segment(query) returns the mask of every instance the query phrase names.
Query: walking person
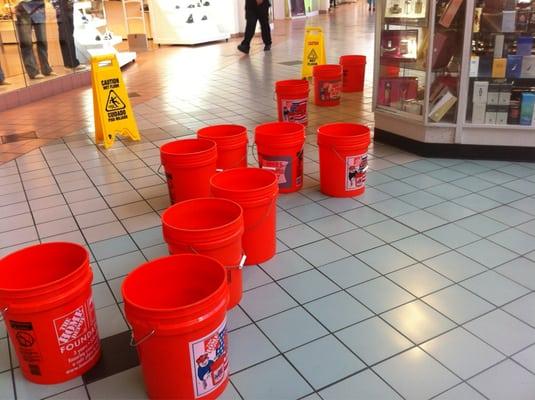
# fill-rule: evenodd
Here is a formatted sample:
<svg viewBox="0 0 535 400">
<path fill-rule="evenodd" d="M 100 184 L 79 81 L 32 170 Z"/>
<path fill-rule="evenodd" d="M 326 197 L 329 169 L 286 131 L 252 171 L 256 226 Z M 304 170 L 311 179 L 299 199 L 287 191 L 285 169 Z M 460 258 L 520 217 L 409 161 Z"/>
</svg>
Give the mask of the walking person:
<svg viewBox="0 0 535 400">
<path fill-rule="evenodd" d="M 375 0 L 367 0 L 368 6 L 368 10 L 371 11 L 375 11 Z"/>
<path fill-rule="evenodd" d="M 269 20 L 269 8 L 271 5 L 269 0 L 246 0 L 245 10 L 246 22 L 245 36 L 241 44 L 237 47 L 239 51 L 248 54 L 250 50 L 250 43 L 255 33 L 257 21 L 260 23 L 262 38 L 264 45 L 264 51 L 270 51 L 272 43 Z"/>
</svg>

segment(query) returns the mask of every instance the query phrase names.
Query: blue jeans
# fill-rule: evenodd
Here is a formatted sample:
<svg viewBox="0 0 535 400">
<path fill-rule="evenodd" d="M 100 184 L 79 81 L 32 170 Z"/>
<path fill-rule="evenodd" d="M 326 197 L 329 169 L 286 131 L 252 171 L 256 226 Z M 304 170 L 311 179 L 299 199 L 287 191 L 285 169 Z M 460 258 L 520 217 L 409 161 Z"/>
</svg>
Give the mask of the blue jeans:
<svg viewBox="0 0 535 400">
<path fill-rule="evenodd" d="M 16 25 L 24 65 L 27 73 L 30 78 L 34 78 L 39 73 L 39 69 L 35 57 L 33 50 L 32 35 L 32 28 L 35 34 L 37 45 L 37 52 L 41 71 L 43 75 L 49 75 L 52 71 L 48 61 L 48 50 L 46 36 L 46 27 L 44 23 L 32 23 L 29 17 L 27 18 L 19 18 Z"/>
</svg>

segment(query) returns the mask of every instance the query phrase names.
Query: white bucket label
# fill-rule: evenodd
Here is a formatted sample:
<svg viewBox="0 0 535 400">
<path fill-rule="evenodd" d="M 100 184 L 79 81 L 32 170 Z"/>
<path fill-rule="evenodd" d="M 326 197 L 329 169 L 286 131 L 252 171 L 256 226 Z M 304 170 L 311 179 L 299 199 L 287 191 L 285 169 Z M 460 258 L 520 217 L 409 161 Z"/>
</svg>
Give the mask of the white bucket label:
<svg viewBox="0 0 535 400">
<path fill-rule="evenodd" d="M 195 398 L 202 397 L 216 389 L 225 381 L 228 376 L 228 339 L 225 319 L 221 325 L 214 331 L 210 334 L 189 344 L 190 350 L 191 367 Z"/>
<path fill-rule="evenodd" d="M 80 306 L 69 313 L 53 320 L 55 330 L 58 343 L 59 351 L 63 356 L 66 362 L 67 366 L 66 374 L 74 373 L 78 370 L 83 368 L 94 359 L 100 348 L 96 319 L 92 298 L 91 296 L 87 301 Z"/>
<path fill-rule="evenodd" d="M 322 80 L 318 82 L 319 90 L 319 97 L 321 101 L 335 101 L 341 98 L 342 80 Z"/>
<path fill-rule="evenodd" d="M 307 106 L 308 98 L 304 98 L 300 99 L 281 99 L 282 120 L 288 122 L 294 122 L 303 124 L 307 124 Z"/>
<path fill-rule="evenodd" d="M 356 190 L 361 188 L 365 185 L 368 160 L 367 153 L 353 156 L 347 156 L 346 158 L 345 191 L 351 191 Z"/>
<path fill-rule="evenodd" d="M 288 188 L 292 187 L 292 157 L 286 156 L 275 156 L 259 154 L 259 164 L 260 168 L 265 168 L 272 169 L 278 178 L 278 183 L 280 188 Z"/>
</svg>

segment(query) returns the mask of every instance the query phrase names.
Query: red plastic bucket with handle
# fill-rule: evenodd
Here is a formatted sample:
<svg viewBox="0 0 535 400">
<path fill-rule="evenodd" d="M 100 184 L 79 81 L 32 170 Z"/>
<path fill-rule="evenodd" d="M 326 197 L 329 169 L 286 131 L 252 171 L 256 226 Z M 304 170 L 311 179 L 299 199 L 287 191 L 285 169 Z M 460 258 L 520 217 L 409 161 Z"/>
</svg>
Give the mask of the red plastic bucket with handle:
<svg viewBox="0 0 535 400">
<path fill-rule="evenodd" d="M 277 98 L 278 118 L 279 122 L 297 122 L 306 125 L 308 121 L 307 107 L 309 94 L 309 84 L 307 80 L 284 80 L 282 81 L 276 81 L 275 88 Z"/>
<path fill-rule="evenodd" d="M 335 106 L 340 104 L 343 74 L 342 66 L 331 64 L 323 65 L 314 66 L 313 70 L 314 84 L 314 101 L 317 106 Z"/>
<path fill-rule="evenodd" d="M 197 137 L 200 138 L 212 140 L 217 143 L 217 160 L 216 167 L 223 170 L 240 167 L 247 167 L 247 149 L 248 139 L 246 127 L 239 125 L 227 124 L 229 125 L 216 125 L 202 128 L 197 131 Z"/>
<path fill-rule="evenodd" d="M 275 255 L 276 249 L 276 201 L 278 194 L 278 178 L 272 171 L 255 168 L 239 168 L 221 172 L 213 176 L 211 180 L 211 188 L 213 195 L 234 201 L 242 206 L 244 213 L 244 233 L 242 241 L 244 252 L 247 256 L 246 265 L 252 265 L 267 261 Z"/>
<path fill-rule="evenodd" d="M 362 92 L 364 87 L 365 74 L 366 60 L 366 56 L 360 55 L 344 55 L 346 56 L 341 56 L 339 62 L 343 69 L 343 81 L 342 92 Z"/>
<path fill-rule="evenodd" d="M 209 179 L 216 171 L 217 153 L 216 142 L 206 139 L 183 139 L 164 144 L 160 149 L 161 161 L 165 171 L 171 202 L 173 204 L 177 202 L 194 198 L 209 196 L 210 191 L 209 186 Z"/>
<path fill-rule="evenodd" d="M 260 125 L 255 128 L 255 141 L 258 151 L 259 167 L 272 169 L 277 174 L 279 185 L 279 189 L 281 193 L 288 193 L 297 191 L 303 187 L 303 160 L 305 137 L 305 130 L 302 124 L 291 122 L 274 122 Z"/>
<path fill-rule="evenodd" d="M 228 381 L 228 346 L 226 322 L 226 313 L 228 298 L 228 288 L 225 268 L 217 260 L 203 255 L 189 254 L 180 254 L 157 259 L 140 266 L 127 276 L 122 286 L 126 317 L 132 328 L 132 345 L 137 347 L 146 389 L 150 399 L 215 399 L 224 391 Z"/>
<path fill-rule="evenodd" d="M 243 255 L 242 244 L 242 238 L 244 230 L 244 223 L 242 207 L 238 204 L 230 200 L 219 198 L 200 198 L 180 202 L 168 208 L 162 215 L 163 236 L 168 246 L 170 254 L 193 253 L 202 254 L 213 257 L 224 265 L 228 272 L 229 297 L 229 309 L 238 304 L 242 296 L 242 259 Z"/>
<path fill-rule="evenodd" d="M 366 173 L 368 168 L 367 152 L 370 141 L 370 131 L 368 127 L 363 125 L 347 123 L 334 123 L 318 127 L 318 137 L 320 168 L 320 190 L 327 195 L 337 197 L 352 197 L 362 194 L 365 190 Z"/>
<path fill-rule="evenodd" d="M 28 247 L 10 254 L 0 260 L 0 308 L 10 337 L 15 349 L 23 376 L 32 382 L 42 384 L 54 384 L 63 382 L 82 375 L 95 365 L 100 356 L 100 345 L 91 288 L 93 274 L 90 267 L 88 251 L 82 246 L 74 243 L 60 242 L 53 242 Z"/>
</svg>

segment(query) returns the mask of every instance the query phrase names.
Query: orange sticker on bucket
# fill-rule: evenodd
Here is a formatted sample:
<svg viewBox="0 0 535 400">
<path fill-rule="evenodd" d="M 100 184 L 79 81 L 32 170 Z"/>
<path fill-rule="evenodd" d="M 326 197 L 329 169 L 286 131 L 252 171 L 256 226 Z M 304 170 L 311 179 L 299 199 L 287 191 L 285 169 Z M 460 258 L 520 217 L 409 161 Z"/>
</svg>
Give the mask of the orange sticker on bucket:
<svg viewBox="0 0 535 400">
<path fill-rule="evenodd" d="M 214 332 L 196 341 L 190 343 L 190 353 L 193 376 L 193 382 L 195 398 L 199 398 L 213 391 L 226 381 L 228 374 L 228 341 L 226 325 L 226 319 Z"/>
<path fill-rule="evenodd" d="M 368 163 L 368 158 L 366 153 L 359 155 L 346 157 L 346 183 L 345 187 L 346 191 L 351 191 L 356 190 L 362 188 L 365 184 L 366 178 L 366 174 Z"/>
</svg>

